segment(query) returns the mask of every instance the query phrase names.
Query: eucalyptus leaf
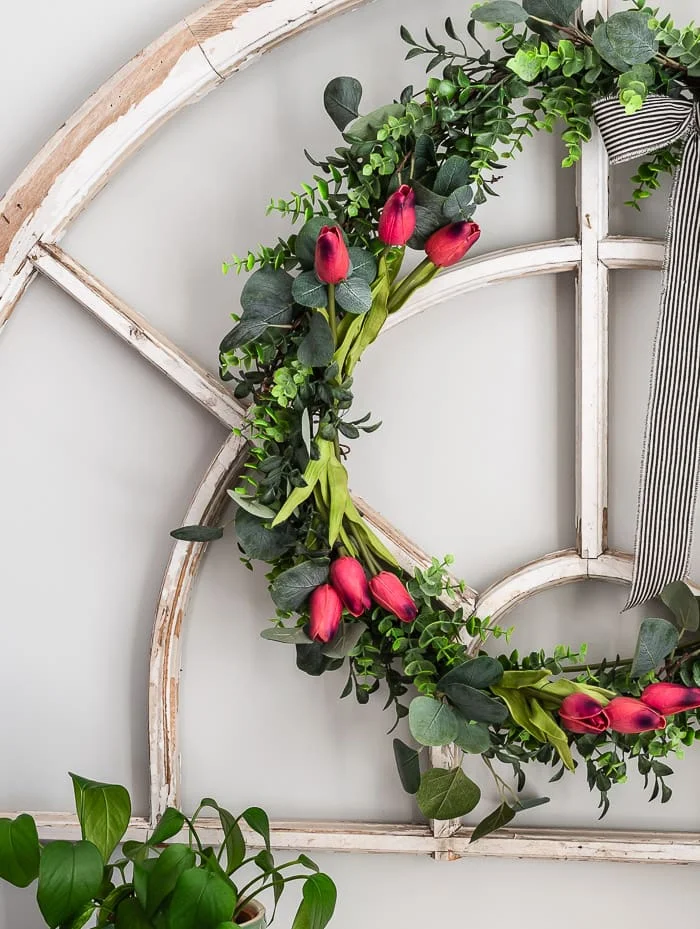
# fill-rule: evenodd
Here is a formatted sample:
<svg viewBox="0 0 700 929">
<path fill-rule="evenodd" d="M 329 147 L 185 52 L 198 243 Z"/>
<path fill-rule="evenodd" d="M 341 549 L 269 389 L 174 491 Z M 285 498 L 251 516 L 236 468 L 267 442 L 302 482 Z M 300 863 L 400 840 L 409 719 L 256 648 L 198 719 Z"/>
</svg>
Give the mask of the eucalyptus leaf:
<svg viewBox="0 0 700 929">
<path fill-rule="evenodd" d="M 499 724 L 505 721 L 508 714 L 506 706 L 483 691 L 462 683 L 454 682 L 441 685 L 441 690 L 464 718 L 470 721 Z"/>
<path fill-rule="evenodd" d="M 681 581 L 668 584 L 660 593 L 660 598 L 673 614 L 678 621 L 682 629 L 696 632 L 700 626 L 700 610 L 698 602 L 686 584 Z"/>
<path fill-rule="evenodd" d="M 14 819 L 4 818 L 0 819 L 0 878 L 18 887 L 26 887 L 38 877 L 40 860 L 40 847 L 35 820 L 27 814 L 21 814 Z"/>
<path fill-rule="evenodd" d="M 288 325 L 292 320 L 294 301 L 292 294 L 293 278 L 285 270 L 263 267 L 252 274 L 244 286 L 240 299 L 243 310 L 240 321 L 223 339 L 219 349 L 223 353 L 230 352 L 243 345 L 256 340 L 271 327 Z"/>
<path fill-rule="evenodd" d="M 310 320 L 308 332 L 297 348 L 297 357 L 300 363 L 308 367 L 324 367 L 332 361 L 335 349 L 334 339 L 328 322 L 321 313 L 313 313 Z"/>
<path fill-rule="evenodd" d="M 658 51 L 658 42 L 655 34 L 649 26 L 649 20 L 647 14 L 634 11 L 626 11 L 612 14 L 607 21 L 607 37 L 615 54 L 629 65 L 642 64 L 652 59 Z"/>
<path fill-rule="evenodd" d="M 619 71 L 623 73 L 628 70 L 628 64 L 618 53 L 613 45 L 608 33 L 608 25 L 607 21 L 603 21 L 596 26 L 592 33 L 592 41 L 595 49 L 603 60 Z"/>
<path fill-rule="evenodd" d="M 481 795 L 479 787 L 465 775 L 460 767 L 452 769 L 433 768 L 423 773 L 417 795 L 418 805 L 424 815 L 431 819 L 442 820 L 459 818 L 471 812 L 479 802 Z"/>
<path fill-rule="evenodd" d="M 223 527 L 216 527 L 200 525 L 191 525 L 178 528 L 170 532 L 171 537 L 181 541 L 194 542 L 208 542 L 222 538 L 224 533 Z"/>
<path fill-rule="evenodd" d="M 324 655 L 323 650 L 323 643 L 314 641 L 309 644 L 301 643 L 296 643 L 296 664 L 298 669 L 311 676 L 320 676 L 327 670 L 331 659 Z"/>
<path fill-rule="evenodd" d="M 459 188 L 468 185 L 471 172 L 470 164 L 464 157 L 453 155 L 446 159 L 440 167 L 437 174 L 433 188 L 435 194 L 447 197 Z"/>
<path fill-rule="evenodd" d="M 491 746 L 491 740 L 487 726 L 482 723 L 474 722 L 469 722 L 462 718 L 459 718 L 459 727 L 458 732 L 454 740 L 456 745 L 466 752 L 472 754 L 482 754 L 488 750 Z"/>
<path fill-rule="evenodd" d="M 240 508 L 257 517 L 269 519 L 273 518 L 276 514 L 274 510 L 253 498 L 229 489 L 227 493 L 237 504 Z"/>
<path fill-rule="evenodd" d="M 523 0 L 523 6 L 528 14 L 558 25 L 567 25 L 572 21 L 574 13 L 581 7 L 582 0 Z"/>
<path fill-rule="evenodd" d="M 365 116 L 355 120 L 346 127 L 345 136 L 350 142 L 361 141 L 366 141 L 376 138 L 377 130 L 383 127 L 387 122 L 390 116 L 397 118 L 404 116 L 406 108 L 402 103 L 392 103 L 378 108 Z"/>
<path fill-rule="evenodd" d="M 349 248 L 349 254 L 351 262 L 351 270 L 352 276 L 357 276 L 362 278 L 371 284 L 375 279 L 377 275 L 377 262 L 373 255 L 365 249 L 355 246 Z"/>
<path fill-rule="evenodd" d="M 239 543 L 249 557 L 268 562 L 272 562 L 293 547 L 296 542 L 296 536 L 290 524 L 284 523 L 274 528 L 270 528 L 268 522 L 264 519 L 256 516 L 244 509 L 239 509 L 236 514 L 235 521 L 235 528 Z"/>
<path fill-rule="evenodd" d="M 451 669 L 438 681 L 438 690 L 443 690 L 443 685 L 448 685 L 456 683 L 465 684 L 478 689 L 486 689 L 495 684 L 499 683 L 503 677 L 503 668 L 499 661 L 488 656 L 479 656 L 463 663 Z"/>
<path fill-rule="evenodd" d="M 325 560 L 318 561 L 307 561 L 288 569 L 277 576 L 270 586 L 270 593 L 274 602 L 279 609 L 287 611 L 297 611 L 303 607 L 310 594 L 314 589 L 327 581 L 329 561 Z"/>
<path fill-rule="evenodd" d="M 334 287 L 337 304 L 347 312 L 354 314 L 362 314 L 368 311 L 372 304 L 372 294 L 370 285 L 365 278 L 354 274 Z"/>
<path fill-rule="evenodd" d="M 317 277 L 314 271 L 304 271 L 295 278 L 292 287 L 292 295 L 294 299 L 299 305 L 310 308 L 325 307 L 328 305 L 328 296 L 327 285 L 320 281 Z"/>
<path fill-rule="evenodd" d="M 422 250 L 428 238 L 438 229 L 446 225 L 446 218 L 443 212 L 446 197 L 436 193 L 419 183 L 414 183 L 416 222 L 415 230 L 408 243 L 410 248 Z"/>
<path fill-rule="evenodd" d="M 393 741 L 394 754 L 399 775 L 402 785 L 405 791 L 410 794 L 416 794 L 419 788 L 421 776 L 419 760 L 420 756 L 418 751 L 405 744 L 401 739 L 395 738 Z"/>
<path fill-rule="evenodd" d="M 454 741 L 459 728 L 458 719 L 451 707 L 442 702 L 426 696 L 417 696 L 410 702 L 408 719 L 410 731 L 413 736 L 421 745 L 432 746 L 441 746 L 449 744 Z"/>
<path fill-rule="evenodd" d="M 470 839 L 470 844 L 499 829 L 508 824 L 515 817 L 515 811 L 504 802 L 499 807 L 483 819 L 473 830 Z"/>
<path fill-rule="evenodd" d="M 367 628 L 364 623 L 354 622 L 342 622 L 334 638 L 322 647 L 322 653 L 326 656 L 332 658 L 345 659 L 357 645 Z"/>
<path fill-rule="evenodd" d="M 335 78 L 329 82 L 325 89 L 323 98 L 326 111 L 333 121 L 338 129 L 342 132 L 349 123 L 357 118 L 362 95 L 362 85 L 355 77 L 341 76 Z"/>
<path fill-rule="evenodd" d="M 262 630 L 260 636 L 264 639 L 285 644 L 310 644 L 312 641 L 302 627 L 274 627 Z"/>
<path fill-rule="evenodd" d="M 515 24 L 524 23 L 527 19 L 527 14 L 521 5 L 511 0 L 491 0 L 473 10 L 471 15 L 473 20 L 480 22 L 491 23 Z"/>
<path fill-rule="evenodd" d="M 662 618 L 647 618 L 642 621 L 639 633 L 631 671 L 632 677 L 639 677 L 660 667 L 664 660 L 674 649 L 677 645 L 679 640 L 679 633 L 673 624 Z"/>
<path fill-rule="evenodd" d="M 470 186 L 466 185 L 455 189 L 447 198 L 443 206 L 443 212 L 447 219 L 453 222 L 470 220 L 476 210 L 476 205 L 473 201 L 473 194 Z"/>
</svg>

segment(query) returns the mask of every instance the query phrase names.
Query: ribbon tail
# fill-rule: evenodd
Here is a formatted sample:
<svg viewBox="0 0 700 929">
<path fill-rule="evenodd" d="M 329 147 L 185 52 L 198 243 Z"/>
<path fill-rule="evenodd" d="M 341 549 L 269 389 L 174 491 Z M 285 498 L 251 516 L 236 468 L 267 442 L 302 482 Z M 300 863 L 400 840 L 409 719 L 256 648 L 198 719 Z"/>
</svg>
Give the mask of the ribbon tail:
<svg viewBox="0 0 700 929">
<path fill-rule="evenodd" d="M 676 174 L 671 198 L 664 284 L 655 345 L 640 483 L 633 584 L 625 610 L 656 597 L 668 583 L 683 579 L 687 574 L 690 557 L 700 452 L 700 137 L 693 131 L 686 141 L 682 162 Z"/>
</svg>

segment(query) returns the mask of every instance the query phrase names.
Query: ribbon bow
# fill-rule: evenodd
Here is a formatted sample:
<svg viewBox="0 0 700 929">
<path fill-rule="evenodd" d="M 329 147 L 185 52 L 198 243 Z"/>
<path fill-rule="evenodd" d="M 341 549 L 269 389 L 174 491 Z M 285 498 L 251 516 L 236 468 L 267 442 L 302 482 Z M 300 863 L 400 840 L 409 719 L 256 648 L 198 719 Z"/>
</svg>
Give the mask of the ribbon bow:
<svg viewBox="0 0 700 929">
<path fill-rule="evenodd" d="M 626 609 L 657 596 L 668 583 L 685 578 L 689 565 L 699 459 L 700 407 L 700 107 L 696 102 L 651 95 L 637 114 L 626 116 L 617 99 L 605 98 L 594 105 L 594 113 L 612 164 L 649 154 L 684 140 L 682 161 L 675 175 L 669 211 L 663 286 L 654 352 L 640 483 L 633 583 Z"/>
</svg>

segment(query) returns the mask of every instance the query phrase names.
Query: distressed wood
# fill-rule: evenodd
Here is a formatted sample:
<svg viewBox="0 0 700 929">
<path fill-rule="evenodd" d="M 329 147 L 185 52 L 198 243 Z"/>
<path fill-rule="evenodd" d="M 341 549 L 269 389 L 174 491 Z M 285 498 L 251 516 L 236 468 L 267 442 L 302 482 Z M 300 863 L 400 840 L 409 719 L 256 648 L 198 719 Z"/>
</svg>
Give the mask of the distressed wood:
<svg viewBox="0 0 700 929">
<path fill-rule="evenodd" d="M 598 252 L 600 261 L 610 270 L 661 270 L 663 266 L 665 253 L 665 242 L 657 240 L 644 238 L 608 236 L 600 242 Z"/>
</svg>

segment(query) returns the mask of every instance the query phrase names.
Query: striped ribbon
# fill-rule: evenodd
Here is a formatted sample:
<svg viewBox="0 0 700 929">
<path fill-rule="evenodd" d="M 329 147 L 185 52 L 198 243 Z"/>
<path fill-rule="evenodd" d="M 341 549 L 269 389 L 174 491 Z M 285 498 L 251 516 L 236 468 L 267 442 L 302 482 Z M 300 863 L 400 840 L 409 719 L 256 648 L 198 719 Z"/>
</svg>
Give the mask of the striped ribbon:
<svg viewBox="0 0 700 929">
<path fill-rule="evenodd" d="M 612 163 L 619 163 L 657 151 L 679 141 L 684 141 L 682 161 L 675 175 L 670 202 L 662 296 L 654 350 L 640 482 L 633 583 L 626 609 L 657 596 L 668 583 L 682 579 L 687 573 L 690 556 L 699 460 L 700 406 L 700 106 L 695 102 L 651 95 L 636 115 L 626 115 L 617 99 L 606 98 L 594 105 L 595 117 Z"/>
</svg>

